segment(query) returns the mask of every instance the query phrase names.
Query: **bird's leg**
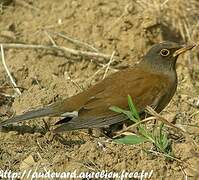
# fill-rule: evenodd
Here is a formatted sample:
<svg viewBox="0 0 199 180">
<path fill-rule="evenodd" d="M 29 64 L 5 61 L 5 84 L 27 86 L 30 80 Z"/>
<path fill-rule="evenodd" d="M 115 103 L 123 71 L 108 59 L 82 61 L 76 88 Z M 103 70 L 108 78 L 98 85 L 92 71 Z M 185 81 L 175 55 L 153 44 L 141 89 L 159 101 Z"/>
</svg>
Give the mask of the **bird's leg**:
<svg viewBox="0 0 199 180">
<path fill-rule="evenodd" d="M 89 128 L 88 131 L 89 135 L 90 135 L 95 138 L 104 137 L 104 136 L 107 137 L 106 133 L 104 128 L 92 128 L 94 129 Z"/>
</svg>

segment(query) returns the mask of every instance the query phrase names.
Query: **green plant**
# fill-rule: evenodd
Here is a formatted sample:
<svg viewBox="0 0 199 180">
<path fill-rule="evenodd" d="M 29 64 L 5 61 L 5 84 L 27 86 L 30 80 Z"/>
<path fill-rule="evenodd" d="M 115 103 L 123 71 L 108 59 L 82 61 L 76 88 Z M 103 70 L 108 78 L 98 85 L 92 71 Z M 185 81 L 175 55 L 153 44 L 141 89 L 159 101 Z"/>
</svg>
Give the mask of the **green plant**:
<svg viewBox="0 0 199 180">
<path fill-rule="evenodd" d="M 129 110 L 125 110 L 115 106 L 110 107 L 111 110 L 118 113 L 122 113 L 126 115 L 129 119 L 135 123 L 137 123 L 138 133 L 138 135 L 128 135 L 120 138 L 115 139 L 114 141 L 121 144 L 138 144 L 146 142 L 150 142 L 153 143 L 158 150 L 159 151 L 166 154 L 170 155 L 171 153 L 171 142 L 168 138 L 167 134 L 164 130 L 164 123 L 161 123 L 160 126 L 154 128 L 150 130 L 147 129 L 146 125 L 142 124 L 141 119 L 137 110 L 136 109 L 135 105 L 134 105 L 131 97 L 129 95 L 128 97 L 128 102 Z"/>
</svg>

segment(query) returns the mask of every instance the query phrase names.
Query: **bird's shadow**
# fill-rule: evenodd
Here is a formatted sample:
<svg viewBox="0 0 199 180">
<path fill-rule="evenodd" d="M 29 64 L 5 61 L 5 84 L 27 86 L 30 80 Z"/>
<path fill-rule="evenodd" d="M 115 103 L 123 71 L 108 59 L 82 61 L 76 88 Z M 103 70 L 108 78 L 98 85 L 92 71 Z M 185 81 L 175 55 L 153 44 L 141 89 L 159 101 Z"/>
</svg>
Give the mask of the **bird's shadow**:
<svg viewBox="0 0 199 180">
<path fill-rule="evenodd" d="M 26 125 L 15 125 L 9 124 L 11 125 L 3 126 L 1 127 L 0 132 L 6 133 L 13 132 L 17 132 L 19 134 L 23 135 L 27 133 L 28 134 L 30 134 L 39 133 L 43 135 L 47 133 L 48 131 L 47 129 L 40 127 L 33 126 L 33 127 Z"/>
<path fill-rule="evenodd" d="M 47 133 L 51 131 L 48 128 L 42 127 L 33 126 L 33 127 L 26 125 L 11 125 L 13 124 L 1 127 L 0 128 L 0 132 L 7 133 L 12 132 L 16 132 L 21 135 L 28 134 L 33 134 L 38 133 L 44 136 Z M 83 140 L 69 140 L 65 138 L 60 134 L 56 133 L 54 133 L 52 138 L 51 141 L 55 140 L 64 145 L 68 146 L 72 147 L 71 146 L 84 144 L 86 142 Z"/>
<path fill-rule="evenodd" d="M 58 134 L 54 134 L 54 137 L 53 138 L 57 141 L 66 146 L 72 147 L 72 146 L 84 144 L 86 141 L 82 140 L 71 140 L 65 139 L 62 135 Z"/>
</svg>

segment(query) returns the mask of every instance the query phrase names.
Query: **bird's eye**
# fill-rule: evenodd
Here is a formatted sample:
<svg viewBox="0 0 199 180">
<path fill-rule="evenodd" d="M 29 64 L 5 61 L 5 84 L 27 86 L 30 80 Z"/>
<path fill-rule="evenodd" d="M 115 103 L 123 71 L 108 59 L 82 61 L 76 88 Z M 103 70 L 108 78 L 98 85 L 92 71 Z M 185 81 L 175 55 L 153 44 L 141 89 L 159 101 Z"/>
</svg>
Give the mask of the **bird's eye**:
<svg viewBox="0 0 199 180">
<path fill-rule="evenodd" d="M 167 49 L 162 49 L 160 52 L 161 55 L 164 56 L 168 56 L 170 53 L 171 52 Z"/>
</svg>

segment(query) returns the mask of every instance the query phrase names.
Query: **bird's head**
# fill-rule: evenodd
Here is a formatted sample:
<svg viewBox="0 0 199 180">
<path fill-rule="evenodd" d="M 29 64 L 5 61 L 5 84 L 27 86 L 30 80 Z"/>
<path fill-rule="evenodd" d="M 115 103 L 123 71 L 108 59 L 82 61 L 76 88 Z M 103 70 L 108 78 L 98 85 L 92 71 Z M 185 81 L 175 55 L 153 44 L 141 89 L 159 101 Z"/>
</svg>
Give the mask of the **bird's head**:
<svg viewBox="0 0 199 180">
<path fill-rule="evenodd" d="M 190 45 L 181 45 L 177 43 L 171 42 L 161 42 L 163 43 L 156 44 L 153 46 L 152 47 L 144 57 L 144 61 L 143 62 L 148 64 L 152 67 L 162 70 L 171 70 L 175 69 L 176 61 L 179 55 L 191 49 L 196 46 L 194 44 Z"/>
</svg>

